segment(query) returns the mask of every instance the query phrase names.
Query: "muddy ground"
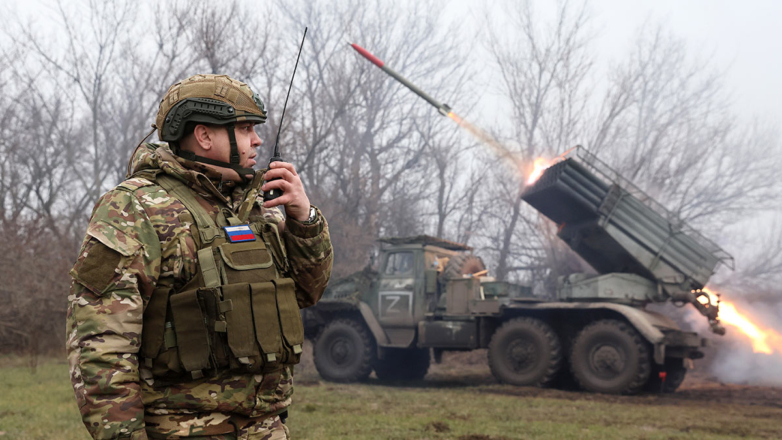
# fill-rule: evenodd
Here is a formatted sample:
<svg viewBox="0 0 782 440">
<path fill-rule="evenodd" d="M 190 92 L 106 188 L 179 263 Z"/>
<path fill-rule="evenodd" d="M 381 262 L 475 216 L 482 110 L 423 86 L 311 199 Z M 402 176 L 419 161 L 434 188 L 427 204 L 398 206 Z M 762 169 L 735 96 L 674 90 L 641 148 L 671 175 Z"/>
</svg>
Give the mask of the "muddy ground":
<svg viewBox="0 0 782 440">
<path fill-rule="evenodd" d="M 685 402 L 722 403 L 745 405 L 757 405 L 782 408 L 782 387 L 769 387 L 721 383 L 696 363 L 694 369 L 688 371 L 687 377 L 676 393 L 663 395 L 657 394 L 634 396 L 618 396 L 552 389 L 542 389 L 523 387 L 502 387 L 497 389 L 489 388 L 488 392 L 495 392 L 525 396 L 537 396 L 573 400 L 593 400 L 609 402 L 623 402 L 635 404 L 674 405 Z M 497 383 L 491 374 L 487 364 L 485 350 L 479 350 L 474 352 L 445 354 L 443 361 L 440 365 L 433 364 L 426 379 L 432 383 L 463 384 L 477 383 L 486 384 Z"/>
<path fill-rule="evenodd" d="M 708 405 L 715 404 L 748 405 L 782 408 L 782 387 L 770 387 L 722 383 L 708 373 L 705 365 L 695 364 L 694 369 L 688 371 L 687 377 L 677 392 L 672 394 L 646 394 L 635 396 L 623 396 L 588 393 L 576 390 L 546 389 L 500 385 L 492 376 L 486 360 L 486 350 L 477 350 L 470 352 L 444 353 L 441 365 L 433 362 L 424 381 L 412 384 L 408 383 L 403 385 L 424 388 L 463 387 L 483 385 L 478 392 L 529 397 L 540 397 L 569 400 L 594 401 L 640 405 Z M 306 347 L 301 366 L 297 367 L 297 383 L 304 385 L 321 381 L 312 361 L 311 347 Z M 373 373 L 369 381 L 375 381 Z"/>
</svg>

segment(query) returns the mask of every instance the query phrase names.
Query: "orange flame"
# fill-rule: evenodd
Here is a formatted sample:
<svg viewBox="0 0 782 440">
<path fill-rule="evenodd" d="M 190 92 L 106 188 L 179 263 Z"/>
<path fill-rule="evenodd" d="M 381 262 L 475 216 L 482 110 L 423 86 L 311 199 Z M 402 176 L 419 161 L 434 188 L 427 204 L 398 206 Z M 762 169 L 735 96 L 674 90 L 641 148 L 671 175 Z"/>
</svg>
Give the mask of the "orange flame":
<svg viewBox="0 0 782 440">
<path fill-rule="evenodd" d="M 536 182 L 541 176 L 546 169 L 553 165 L 553 161 L 541 157 L 534 160 L 533 170 L 530 174 L 526 182 L 527 185 L 530 185 Z"/>
<path fill-rule="evenodd" d="M 753 322 L 746 312 L 743 313 L 739 311 L 735 304 L 724 300 L 719 301 L 719 320 L 723 323 L 734 327 L 750 339 L 753 348 L 753 352 L 770 355 L 776 352 L 782 355 L 782 335 L 771 328 L 763 328 L 759 325 Z M 713 305 L 717 303 L 717 295 L 704 287 L 703 291 L 708 294 Z"/>
<path fill-rule="evenodd" d="M 575 147 L 566 151 L 552 160 L 541 157 L 535 160 L 533 166 L 533 170 L 529 176 L 526 182 L 528 186 L 536 182 L 541 176 L 546 169 L 561 161 L 577 147 Z"/>
</svg>

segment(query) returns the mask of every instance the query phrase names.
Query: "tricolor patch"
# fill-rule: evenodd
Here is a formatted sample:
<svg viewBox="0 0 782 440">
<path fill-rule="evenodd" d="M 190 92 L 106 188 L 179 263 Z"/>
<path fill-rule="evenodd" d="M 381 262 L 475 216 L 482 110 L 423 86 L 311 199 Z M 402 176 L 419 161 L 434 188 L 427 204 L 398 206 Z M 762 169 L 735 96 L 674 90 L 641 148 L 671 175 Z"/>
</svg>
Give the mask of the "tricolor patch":
<svg viewBox="0 0 782 440">
<path fill-rule="evenodd" d="M 228 226 L 224 227 L 228 237 L 228 240 L 232 243 L 251 241 L 257 240 L 254 234 L 249 225 L 239 225 L 237 226 Z"/>
</svg>

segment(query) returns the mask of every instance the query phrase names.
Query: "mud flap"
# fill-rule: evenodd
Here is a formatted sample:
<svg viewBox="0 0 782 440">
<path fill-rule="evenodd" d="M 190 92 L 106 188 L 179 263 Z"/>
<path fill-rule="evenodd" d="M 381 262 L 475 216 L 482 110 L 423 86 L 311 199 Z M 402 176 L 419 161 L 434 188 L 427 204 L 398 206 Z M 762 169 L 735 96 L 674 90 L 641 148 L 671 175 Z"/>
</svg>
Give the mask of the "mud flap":
<svg viewBox="0 0 782 440">
<path fill-rule="evenodd" d="M 665 349 L 666 347 L 664 343 L 654 343 L 653 358 L 655 363 L 659 365 L 663 365 L 665 361 Z"/>
</svg>

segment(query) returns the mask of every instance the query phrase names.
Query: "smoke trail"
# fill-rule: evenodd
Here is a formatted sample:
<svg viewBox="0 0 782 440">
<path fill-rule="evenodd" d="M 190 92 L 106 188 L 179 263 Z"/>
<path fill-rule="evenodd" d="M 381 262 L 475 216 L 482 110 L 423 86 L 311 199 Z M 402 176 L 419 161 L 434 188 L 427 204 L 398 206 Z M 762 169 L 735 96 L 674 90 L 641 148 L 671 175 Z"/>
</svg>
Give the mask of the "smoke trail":
<svg viewBox="0 0 782 440">
<path fill-rule="evenodd" d="M 457 123 L 460 127 L 464 129 L 486 146 L 499 158 L 500 158 L 513 169 L 522 180 L 526 174 L 524 164 L 519 160 L 518 156 L 488 133 L 457 115 L 453 112 L 449 112 L 448 116 Z"/>
</svg>

